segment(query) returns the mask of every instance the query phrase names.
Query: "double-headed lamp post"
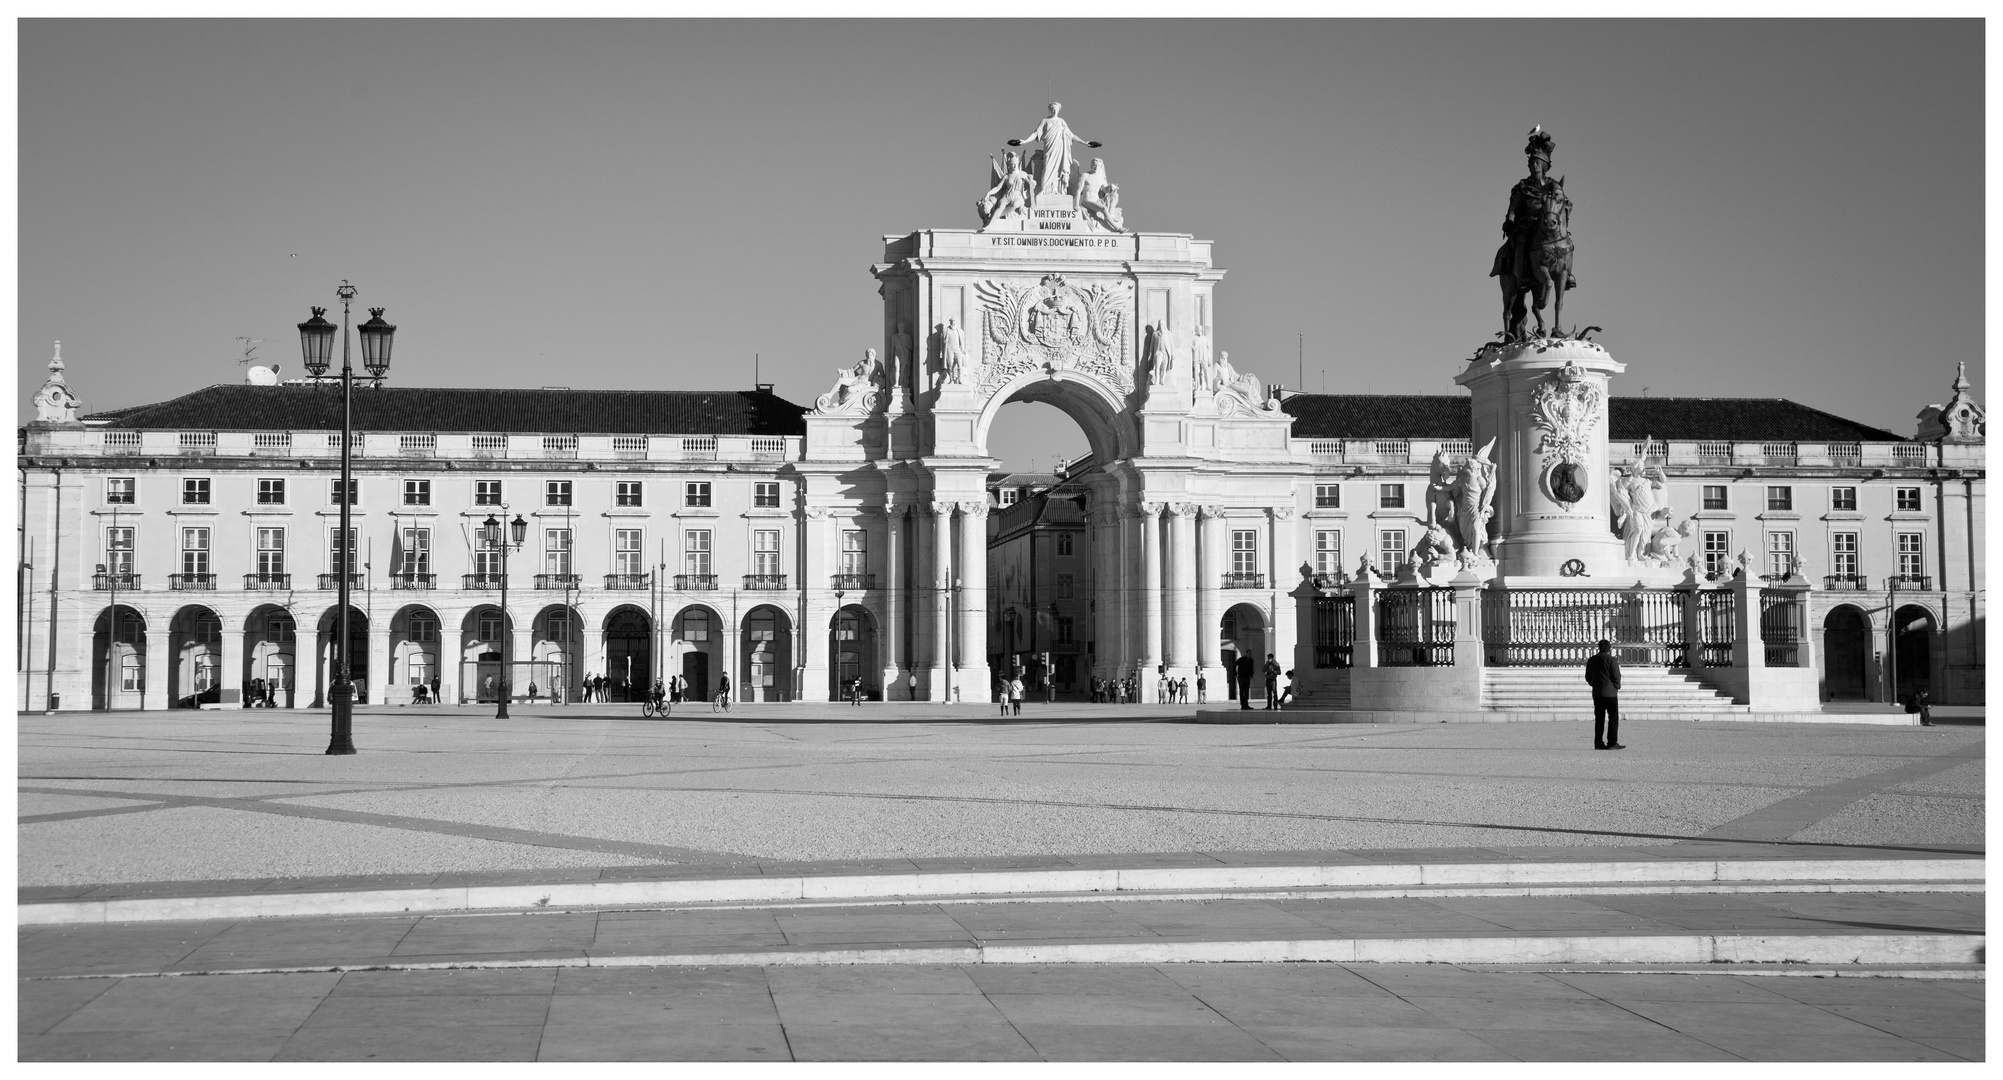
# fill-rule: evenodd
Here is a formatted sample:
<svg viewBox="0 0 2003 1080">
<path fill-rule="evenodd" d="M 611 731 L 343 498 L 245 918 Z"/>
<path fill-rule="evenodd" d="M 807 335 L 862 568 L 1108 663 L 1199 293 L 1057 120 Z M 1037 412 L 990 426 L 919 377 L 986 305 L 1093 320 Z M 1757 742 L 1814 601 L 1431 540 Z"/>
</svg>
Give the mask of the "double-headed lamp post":
<svg viewBox="0 0 2003 1080">
<path fill-rule="evenodd" d="M 501 563 L 500 588 L 502 650 L 502 671 L 497 695 L 498 699 L 496 719 L 509 719 L 508 704 L 511 691 L 512 664 L 511 660 L 512 622 L 507 608 L 508 556 L 512 550 L 518 550 L 524 543 L 528 524 L 519 513 L 506 526 L 508 535 L 504 538 L 502 523 L 490 514 L 479 529 L 479 538 L 488 549 L 498 551 Z"/>
<path fill-rule="evenodd" d="M 336 541 L 339 613 L 335 649 L 335 675 L 331 690 L 331 733 L 326 755 L 350 755 L 357 752 L 352 739 L 352 709 L 354 690 L 351 674 L 350 639 L 350 591 L 354 562 L 351 518 L 352 490 L 351 446 L 353 439 L 352 392 L 355 374 L 350 361 L 348 326 L 351 304 L 358 291 L 344 279 L 335 292 L 343 307 L 340 384 L 342 388 L 341 467 L 338 489 L 339 521 Z M 383 308 L 371 308 L 371 319 L 356 328 L 369 376 L 377 386 L 390 366 L 391 348 L 396 327 L 382 319 Z M 299 325 L 304 366 L 315 379 L 323 377 L 330 365 L 334 327 L 325 317 L 326 308 L 311 307 L 312 317 Z"/>
</svg>

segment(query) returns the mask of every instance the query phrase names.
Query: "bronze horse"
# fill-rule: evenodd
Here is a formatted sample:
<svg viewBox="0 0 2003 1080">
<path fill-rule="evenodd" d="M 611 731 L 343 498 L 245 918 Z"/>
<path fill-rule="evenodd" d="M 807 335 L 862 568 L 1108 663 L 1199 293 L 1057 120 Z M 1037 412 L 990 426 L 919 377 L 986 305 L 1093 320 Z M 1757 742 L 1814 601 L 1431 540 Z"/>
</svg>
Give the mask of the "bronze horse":
<svg viewBox="0 0 2003 1080">
<path fill-rule="evenodd" d="M 1539 220 L 1510 243 L 1523 245 L 1522 258 L 1515 258 L 1509 243 L 1505 243 L 1496 260 L 1497 274 L 1500 278 L 1504 312 L 1504 340 L 1524 340 L 1523 326 L 1527 314 L 1535 317 L 1537 338 L 1546 336 L 1542 311 L 1549 297 L 1553 307 L 1552 332 L 1559 333 L 1564 293 L 1572 285 L 1573 245 L 1569 232 L 1570 200 L 1563 195 L 1564 180 L 1557 180 L 1557 197 L 1540 199 L 1543 211 Z M 1520 265 L 1530 270 L 1527 279 L 1519 279 L 1515 269 Z"/>
</svg>

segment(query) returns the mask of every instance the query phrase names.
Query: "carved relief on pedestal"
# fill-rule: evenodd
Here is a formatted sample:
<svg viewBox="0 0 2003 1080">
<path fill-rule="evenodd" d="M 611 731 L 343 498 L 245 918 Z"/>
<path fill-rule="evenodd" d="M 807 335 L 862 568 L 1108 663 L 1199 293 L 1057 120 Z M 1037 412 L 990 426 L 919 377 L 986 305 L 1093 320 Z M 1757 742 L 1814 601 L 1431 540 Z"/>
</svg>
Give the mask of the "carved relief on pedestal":
<svg viewBox="0 0 2003 1080">
<path fill-rule="evenodd" d="M 1546 495 L 1568 510 L 1585 497 L 1587 488 L 1587 464 L 1591 451 L 1591 435 L 1599 417 L 1604 395 L 1599 386 L 1585 379 L 1585 373 L 1569 360 L 1564 368 L 1538 383 L 1532 391 L 1532 420 L 1543 434 L 1536 448 L 1546 464 L 1539 481 Z"/>
<path fill-rule="evenodd" d="M 1025 371 L 1040 370 L 1053 377 L 1060 371 L 1075 370 L 1092 374 L 1126 394 L 1134 389 L 1133 375 L 1126 362 L 1132 297 L 1125 283 L 1095 283 L 1083 287 L 1069 284 L 1061 274 L 1047 274 L 1036 282 L 982 281 L 974 286 L 982 305 L 982 362 L 977 376 L 981 390 L 989 392 Z"/>
</svg>

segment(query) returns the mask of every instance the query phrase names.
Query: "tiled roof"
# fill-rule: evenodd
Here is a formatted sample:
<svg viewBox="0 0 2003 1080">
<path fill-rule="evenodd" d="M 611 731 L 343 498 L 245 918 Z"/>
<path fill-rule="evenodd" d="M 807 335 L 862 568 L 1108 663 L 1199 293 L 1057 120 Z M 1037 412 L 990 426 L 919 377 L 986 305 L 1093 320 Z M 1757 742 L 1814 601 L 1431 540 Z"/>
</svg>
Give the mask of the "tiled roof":
<svg viewBox="0 0 2003 1080">
<path fill-rule="evenodd" d="M 1905 441 L 1902 436 L 1780 398 L 1660 398 L 1614 397 L 1609 400 L 1609 438 L 1620 442 L 1648 437 L 1686 441 Z M 1468 438 L 1471 427 L 1470 398 L 1463 396 L 1431 395 L 1344 395 L 1298 394 L 1285 397 L 1281 409 L 1296 418 L 1293 437 L 1315 439 L 1419 438 L 1424 439 Z"/>
<path fill-rule="evenodd" d="M 740 434 L 781 436 L 803 434 L 806 408 L 772 394 L 749 391 L 692 391 L 358 387 L 353 393 L 355 428 L 368 431 L 624 434 Z M 96 413 L 82 419 L 107 421 L 114 428 L 237 430 L 304 430 L 340 428 L 340 396 L 337 386 L 271 385 L 214 385 L 168 401 Z"/>
</svg>

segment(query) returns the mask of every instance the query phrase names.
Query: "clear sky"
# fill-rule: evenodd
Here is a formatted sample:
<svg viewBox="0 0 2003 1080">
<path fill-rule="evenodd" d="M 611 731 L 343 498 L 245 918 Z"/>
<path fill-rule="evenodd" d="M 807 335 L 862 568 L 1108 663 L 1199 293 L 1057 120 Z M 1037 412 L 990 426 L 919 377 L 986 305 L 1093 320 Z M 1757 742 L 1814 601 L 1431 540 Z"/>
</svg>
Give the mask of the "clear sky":
<svg viewBox="0 0 2003 1080">
<path fill-rule="evenodd" d="M 1983 394 L 1983 34 L 1978 20 L 1890 21 L 622 22 L 29 20 L 20 24 L 19 379 L 22 419 L 56 338 L 87 410 L 141 403 L 239 379 L 237 335 L 266 339 L 259 357 L 301 375 L 295 326 L 346 277 L 399 328 L 392 379 L 397 384 L 748 389 L 754 352 L 782 395 L 808 403 L 880 333 L 875 281 L 883 234 L 973 225 L 991 154 L 1030 130 L 1053 98 L 1082 137 L 1099 140 L 1131 227 L 1210 238 L 1221 266 L 1215 341 L 1240 368 L 1295 386 L 1297 334 L 1305 334 L 1304 390 L 1458 394 L 1449 377 L 1501 325 L 1498 286 L 1486 275 L 1533 123 L 1556 135 L 1554 173 L 1569 178 L 1579 283 L 1565 321 L 1605 327 L 1598 338 L 1630 366 L 1617 394 L 1785 397 L 1909 435 L 1919 408 L 1945 399 L 1958 360 Z M 1048 406 L 1015 405 L 991 450 L 1017 468 L 1084 446 L 1078 430 Z"/>
</svg>

